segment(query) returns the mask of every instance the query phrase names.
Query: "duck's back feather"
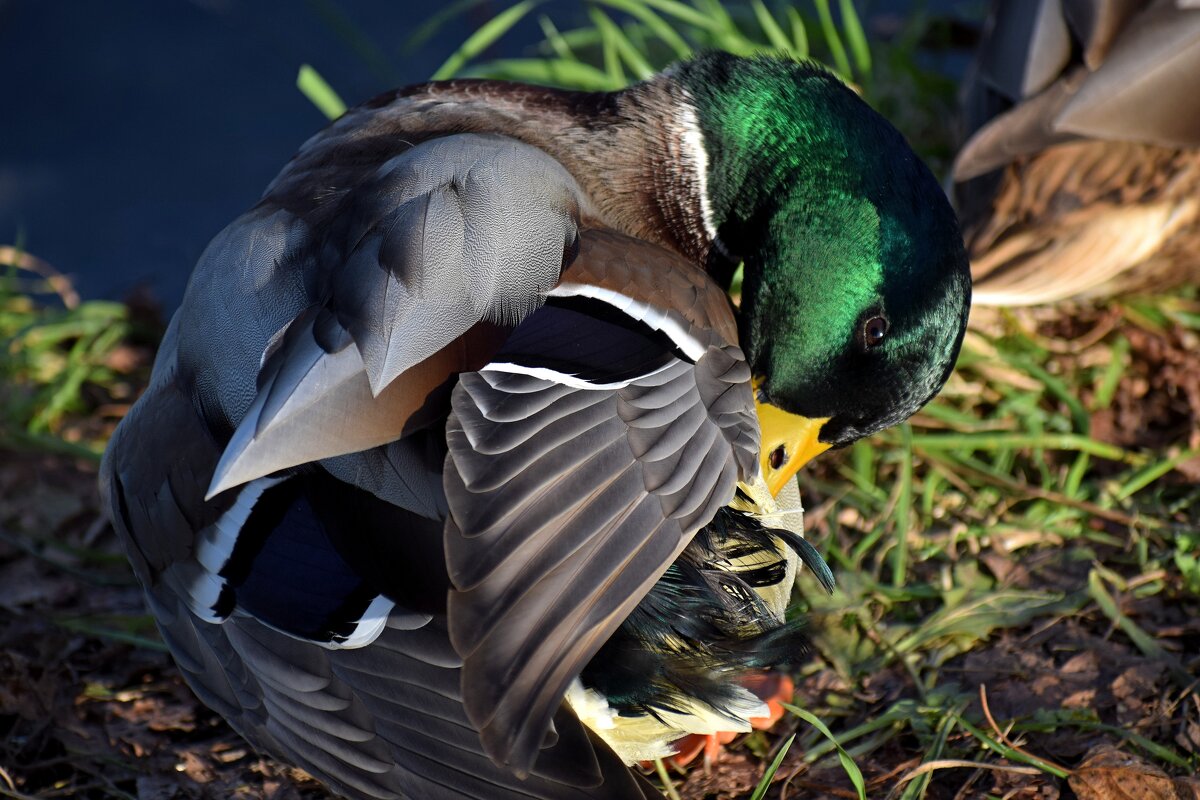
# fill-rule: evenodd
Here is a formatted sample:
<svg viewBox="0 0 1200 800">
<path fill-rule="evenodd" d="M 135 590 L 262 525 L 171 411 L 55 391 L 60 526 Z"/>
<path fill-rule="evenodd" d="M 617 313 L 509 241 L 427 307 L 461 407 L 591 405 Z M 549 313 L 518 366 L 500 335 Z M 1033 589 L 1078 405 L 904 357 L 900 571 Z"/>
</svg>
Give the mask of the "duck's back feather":
<svg viewBox="0 0 1200 800">
<path fill-rule="evenodd" d="M 1059 142 L 1083 138 L 1147 143 L 1167 147 L 1200 146 L 1200 95 L 1193 90 L 1194 77 L 1200 73 L 1200 10 L 1182 8 L 1176 0 L 1104 2 L 1100 0 L 1032 0 L 1028 2 L 996 4 L 974 71 L 966 87 L 966 121 L 971 137 L 955 159 L 955 179 L 961 182 L 1003 166 L 1019 156 L 1032 154 Z M 1075 47 L 1081 48 L 1076 60 L 1071 59 Z M 1011 134 L 1020 131 L 1018 145 Z"/>
<path fill-rule="evenodd" d="M 431 139 L 410 148 L 402 141 L 351 191 L 334 192 L 325 202 L 336 206 L 331 215 L 313 208 L 300 217 L 276 206 L 270 193 L 260 206 L 219 234 L 200 259 L 181 312 L 183 329 L 238 331 L 238 341 L 193 335 L 184 339 L 180 362 L 197 376 L 202 400 L 230 424 L 236 418 L 241 426 L 210 487 L 211 495 L 282 468 L 385 444 L 403 434 L 416 401 L 428 395 L 429 386 L 466 366 L 456 360 L 470 357 L 463 336 L 482 323 L 513 324 L 533 310 L 558 279 L 564 262 L 575 246 L 582 194 L 571 175 L 539 149 L 499 135 L 462 134 Z M 435 356 L 445 375 L 432 375 L 426 360 Z M 299 448 L 295 430 L 308 430 L 307 447 Z M 394 387 L 381 404 L 373 401 L 390 386 Z M 397 378 L 420 364 L 420 374 Z M 373 416 L 347 415 L 348 407 Z"/>
</svg>

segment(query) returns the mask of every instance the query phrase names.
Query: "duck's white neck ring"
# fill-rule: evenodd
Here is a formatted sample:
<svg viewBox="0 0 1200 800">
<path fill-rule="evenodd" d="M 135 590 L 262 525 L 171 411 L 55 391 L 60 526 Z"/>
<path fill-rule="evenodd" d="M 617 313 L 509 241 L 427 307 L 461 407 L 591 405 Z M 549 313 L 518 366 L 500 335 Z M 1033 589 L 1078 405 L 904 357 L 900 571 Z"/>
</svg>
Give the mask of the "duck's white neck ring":
<svg viewBox="0 0 1200 800">
<path fill-rule="evenodd" d="M 694 202 L 698 207 L 699 222 L 705 239 L 704 251 L 714 246 L 720 247 L 708 190 L 708 179 L 709 161 L 703 135 L 700 129 L 692 99 L 688 94 L 684 93 L 682 100 L 678 105 L 672 120 L 672 145 L 678 150 L 674 154 L 682 168 L 681 179 L 685 207 Z"/>
</svg>

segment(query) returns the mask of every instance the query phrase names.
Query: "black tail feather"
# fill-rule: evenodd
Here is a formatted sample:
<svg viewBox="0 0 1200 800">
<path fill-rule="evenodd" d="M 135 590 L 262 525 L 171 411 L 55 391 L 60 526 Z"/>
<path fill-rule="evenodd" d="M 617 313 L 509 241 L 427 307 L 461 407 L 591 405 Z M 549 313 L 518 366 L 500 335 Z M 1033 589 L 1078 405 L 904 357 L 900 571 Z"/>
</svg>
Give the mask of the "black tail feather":
<svg viewBox="0 0 1200 800">
<path fill-rule="evenodd" d="M 834 576 L 814 547 L 791 531 L 767 528 L 754 516 L 725 508 L 700 532 L 582 672 L 581 682 L 605 695 L 610 705 L 622 716 L 649 715 L 657 717 L 664 711 L 681 711 L 692 698 L 727 714 L 740 694 L 739 678 L 751 673 L 801 663 L 811 650 L 803 619 L 779 621 L 753 589 L 774 585 L 786 577 L 786 566 L 779 542 L 794 550 L 830 592 Z"/>
</svg>

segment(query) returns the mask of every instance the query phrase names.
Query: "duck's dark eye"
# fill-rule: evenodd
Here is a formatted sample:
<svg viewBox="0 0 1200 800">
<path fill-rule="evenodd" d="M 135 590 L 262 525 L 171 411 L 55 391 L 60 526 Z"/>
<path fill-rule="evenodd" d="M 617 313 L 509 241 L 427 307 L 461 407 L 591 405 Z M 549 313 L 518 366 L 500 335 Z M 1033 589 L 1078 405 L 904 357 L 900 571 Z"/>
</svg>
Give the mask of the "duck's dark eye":
<svg viewBox="0 0 1200 800">
<path fill-rule="evenodd" d="M 875 316 L 870 318 L 863 324 L 862 333 L 863 344 L 868 348 L 873 348 L 883 343 L 889 328 L 889 324 L 886 318 L 882 316 Z"/>
<path fill-rule="evenodd" d="M 780 469 L 787 460 L 787 454 L 785 445 L 780 445 L 773 450 L 769 455 L 768 460 L 769 466 L 773 469 Z"/>
</svg>

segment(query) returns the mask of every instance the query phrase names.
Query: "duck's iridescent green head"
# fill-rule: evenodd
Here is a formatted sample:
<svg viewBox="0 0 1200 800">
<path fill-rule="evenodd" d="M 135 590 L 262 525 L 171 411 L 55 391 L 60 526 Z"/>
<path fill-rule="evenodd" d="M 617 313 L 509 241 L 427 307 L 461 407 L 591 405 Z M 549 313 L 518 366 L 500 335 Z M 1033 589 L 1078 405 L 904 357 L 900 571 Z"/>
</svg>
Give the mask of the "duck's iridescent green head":
<svg viewBox="0 0 1200 800">
<path fill-rule="evenodd" d="M 969 266 L 953 210 L 931 173 L 892 126 L 833 75 L 815 66 L 766 58 L 745 59 L 710 53 L 678 67 L 676 75 L 692 97 L 708 160 L 708 199 L 721 253 L 746 262 L 741 311 L 741 344 L 751 362 L 762 401 L 792 414 L 826 421 L 819 428 L 820 442 L 837 447 L 908 418 L 945 383 L 956 357 L 966 325 L 970 290 Z M 774 446 L 764 430 L 764 454 Z"/>
</svg>

